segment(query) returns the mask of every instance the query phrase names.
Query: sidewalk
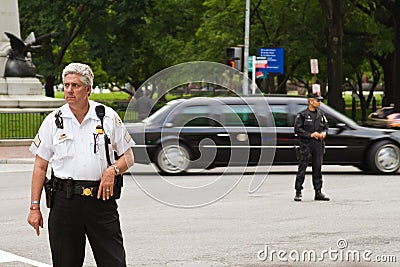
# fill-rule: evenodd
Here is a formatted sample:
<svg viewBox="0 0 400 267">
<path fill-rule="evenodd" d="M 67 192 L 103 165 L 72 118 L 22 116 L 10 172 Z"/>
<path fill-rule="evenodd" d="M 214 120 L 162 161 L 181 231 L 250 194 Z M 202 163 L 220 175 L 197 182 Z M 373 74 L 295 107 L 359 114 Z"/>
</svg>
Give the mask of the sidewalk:
<svg viewBox="0 0 400 267">
<path fill-rule="evenodd" d="M 34 156 L 29 150 L 29 146 L 0 146 L 0 164 L 26 164 L 33 163 L 34 161 Z"/>
</svg>

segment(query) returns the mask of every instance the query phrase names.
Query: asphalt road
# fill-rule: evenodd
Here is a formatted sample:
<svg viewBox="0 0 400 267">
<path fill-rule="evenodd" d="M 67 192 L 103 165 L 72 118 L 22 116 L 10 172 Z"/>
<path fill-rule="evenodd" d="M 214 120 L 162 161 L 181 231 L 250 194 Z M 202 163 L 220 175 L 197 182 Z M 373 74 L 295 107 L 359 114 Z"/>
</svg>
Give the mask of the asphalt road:
<svg viewBox="0 0 400 267">
<path fill-rule="evenodd" d="M 337 166 L 323 166 L 324 191 L 332 200 L 328 202 L 314 202 L 310 174 L 307 175 L 303 201 L 299 203 L 293 201 L 294 192 L 293 188 L 296 166 L 273 167 L 266 178 L 269 169 L 249 169 L 243 174 L 242 168 L 218 169 L 202 172 L 192 172 L 183 176 L 159 177 L 150 166 L 138 165 L 131 169 L 133 176 L 125 174 L 125 184 L 119 204 L 122 227 L 129 266 L 397 266 L 400 261 L 399 213 L 400 195 L 400 179 L 399 175 L 377 176 L 364 174 L 354 168 Z M 41 234 L 38 238 L 26 221 L 30 198 L 30 180 L 32 164 L 9 165 L 1 165 L 0 204 L 0 266 L 51 266 L 51 260 L 47 234 L 47 220 Z M 266 177 L 265 181 L 255 193 L 249 193 L 249 184 L 261 181 Z M 84 266 L 95 266 L 92 254 L 88 247 Z M 46 221 L 48 211 L 42 206 Z M 386 261 L 385 265 L 377 261 Z"/>
</svg>

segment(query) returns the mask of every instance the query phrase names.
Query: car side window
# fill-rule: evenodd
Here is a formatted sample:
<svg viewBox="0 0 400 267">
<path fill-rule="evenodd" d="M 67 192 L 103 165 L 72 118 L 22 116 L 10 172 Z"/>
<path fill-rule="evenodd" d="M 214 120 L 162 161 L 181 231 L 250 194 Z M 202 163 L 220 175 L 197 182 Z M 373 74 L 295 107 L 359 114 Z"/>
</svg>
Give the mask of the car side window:
<svg viewBox="0 0 400 267">
<path fill-rule="evenodd" d="M 328 122 L 328 127 L 331 128 L 337 128 L 337 123 L 340 123 L 340 121 L 334 117 L 327 113 L 324 113 L 326 118 Z M 306 109 L 309 106 L 305 105 L 295 105 L 295 114 L 296 114 L 301 111 Z M 290 125 L 293 126 L 295 125 Z"/>
<path fill-rule="evenodd" d="M 225 126 L 252 126 L 256 127 L 258 126 L 258 122 L 256 117 L 251 106 L 247 105 L 243 105 L 239 104 L 235 105 L 231 104 L 233 105 L 227 105 L 223 106 L 223 113 L 225 120 Z"/>
<path fill-rule="evenodd" d="M 295 118 L 299 112 L 304 110 L 309 106 L 306 104 L 298 104 L 294 105 L 294 110 L 292 116 L 293 116 L 290 121 L 289 125 L 290 127 L 294 127 Z"/>
<path fill-rule="evenodd" d="M 185 107 L 177 113 L 174 122 L 174 126 L 210 126 L 212 121 L 209 114 L 210 113 L 210 109 L 208 105 L 198 105 L 194 106 L 189 106 Z"/>
<path fill-rule="evenodd" d="M 289 125 L 288 126 L 287 113 L 288 115 L 287 109 L 287 105 L 285 104 L 277 105 L 279 104 L 270 104 L 269 106 L 271 110 L 273 118 L 274 118 L 276 128 L 277 127 L 288 127 Z"/>
<path fill-rule="evenodd" d="M 334 117 L 329 114 L 325 113 L 325 116 L 328 122 L 328 127 L 331 128 L 336 128 L 338 127 L 337 124 L 342 122 L 340 121 Z"/>
</svg>

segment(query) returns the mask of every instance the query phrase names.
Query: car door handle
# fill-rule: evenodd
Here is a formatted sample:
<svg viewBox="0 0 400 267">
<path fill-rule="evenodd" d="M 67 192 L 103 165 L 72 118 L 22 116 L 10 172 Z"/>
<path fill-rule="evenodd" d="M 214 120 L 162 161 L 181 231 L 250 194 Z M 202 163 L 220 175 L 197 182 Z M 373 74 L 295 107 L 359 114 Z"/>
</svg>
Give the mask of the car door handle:
<svg viewBox="0 0 400 267">
<path fill-rule="evenodd" d="M 229 134 L 225 133 L 221 133 L 216 135 L 219 137 L 229 137 Z"/>
</svg>

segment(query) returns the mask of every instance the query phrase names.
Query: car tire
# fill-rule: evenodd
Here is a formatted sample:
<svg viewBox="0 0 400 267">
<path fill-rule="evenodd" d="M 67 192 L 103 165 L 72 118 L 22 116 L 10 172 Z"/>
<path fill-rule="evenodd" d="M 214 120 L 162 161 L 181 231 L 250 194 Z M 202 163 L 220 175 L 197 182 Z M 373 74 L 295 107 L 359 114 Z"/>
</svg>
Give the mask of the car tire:
<svg viewBox="0 0 400 267">
<path fill-rule="evenodd" d="M 369 167 L 368 165 L 367 167 L 367 163 L 364 163 L 360 164 L 354 166 L 356 167 L 362 171 L 366 172 L 370 172 L 371 171 Z"/>
<path fill-rule="evenodd" d="M 159 147 L 155 154 L 155 163 L 157 167 L 162 174 L 172 175 L 175 174 L 179 174 L 188 170 L 191 158 L 191 153 L 188 147 L 182 144 L 174 143 L 168 143 Z"/>
<path fill-rule="evenodd" d="M 400 149 L 397 145 L 390 141 L 384 140 L 385 141 L 380 141 L 372 145 L 372 146 L 368 153 L 368 164 L 372 172 L 377 173 L 385 174 L 389 174 L 397 172 L 400 167 Z"/>
</svg>

